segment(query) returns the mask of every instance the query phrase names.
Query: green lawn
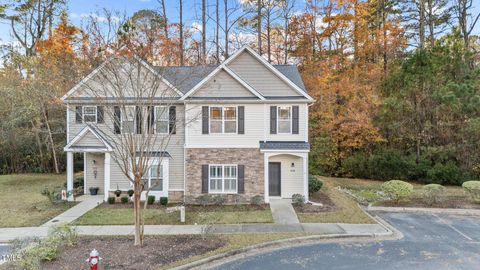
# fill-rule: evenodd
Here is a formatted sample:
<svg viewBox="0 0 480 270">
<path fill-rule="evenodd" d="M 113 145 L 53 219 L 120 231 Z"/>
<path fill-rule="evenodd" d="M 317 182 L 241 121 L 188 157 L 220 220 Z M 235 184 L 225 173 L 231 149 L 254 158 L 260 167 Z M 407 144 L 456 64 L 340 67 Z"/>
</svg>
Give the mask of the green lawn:
<svg viewBox="0 0 480 270">
<path fill-rule="evenodd" d="M 273 222 L 271 212 L 269 208 L 263 209 L 252 209 L 244 207 L 226 206 L 222 206 L 215 210 L 202 211 L 200 207 L 194 207 L 196 209 L 186 208 L 186 224 L 227 224 L 250 223 L 269 223 Z M 88 212 L 73 223 L 76 225 L 128 225 L 133 224 L 133 208 L 125 206 L 125 208 L 110 207 L 107 205 L 103 205 Z M 149 208 L 144 212 L 145 218 L 145 224 L 150 225 L 175 224 L 182 224 L 179 220 L 179 212 L 168 213 L 162 208 Z"/>
<path fill-rule="evenodd" d="M 320 192 L 325 193 L 335 205 L 335 209 L 331 211 L 320 212 L 316 213 L 301 213 L 297 210 L 297 215 L 301 223 L 343 223 L 366 224 L 376 223 L 359 208 L 357 202 L 347 195 L 336 189 L 336 184 L 332 178 L 322 177 L 318 178 L 324 183 Z"/>
<path fill-rule="evenodd" d="M 63 203 L 57 204 L 51 204 L 47 198 L 40 193 L 45 186 L 61 186 L 65 181 L 65 175 L 43 174 L 19 174 L 17 175 L 0 175 L 0 190 L 2 195 L 0 197 L 0 227 L 14 227 L 37 226 L 42 224 L 52 218 L 68 209 L 72 204 Z"/>
</svg>

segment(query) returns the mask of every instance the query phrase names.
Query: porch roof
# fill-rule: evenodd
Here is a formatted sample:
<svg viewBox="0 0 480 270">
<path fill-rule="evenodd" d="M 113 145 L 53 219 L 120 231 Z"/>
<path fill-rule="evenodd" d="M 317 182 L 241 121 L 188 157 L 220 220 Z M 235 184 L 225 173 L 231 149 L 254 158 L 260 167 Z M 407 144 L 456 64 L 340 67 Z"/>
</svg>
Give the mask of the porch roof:
<svg viewBox="0 0 480 270">
<path fill-rule="evenodd" d="M 69 152 L 103 152 L 112 151 L 113 147 L 97 129 L 88 124 L 64 147 L 64 151 Z"/>
</svg>

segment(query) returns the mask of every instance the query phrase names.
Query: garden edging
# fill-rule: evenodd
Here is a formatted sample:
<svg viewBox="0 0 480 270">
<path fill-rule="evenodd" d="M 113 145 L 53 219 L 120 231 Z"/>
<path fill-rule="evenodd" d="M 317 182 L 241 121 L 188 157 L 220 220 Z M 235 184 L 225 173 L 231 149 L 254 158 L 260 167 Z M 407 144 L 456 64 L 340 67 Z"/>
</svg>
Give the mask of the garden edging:
<svg viewBox="0 0 480 270">
<path fill-rule="evenodd" d="M 368 211 L 390 212 L 405 213 L 420 213 L 443 214 L 464 215 L 475 216 L 480 216 L 480 209 L 467 209 L 445 208 L 431 208 L 409 207 L 390 207 L 376 206 L 368 205 L 367 208 Z"/>
</svg>

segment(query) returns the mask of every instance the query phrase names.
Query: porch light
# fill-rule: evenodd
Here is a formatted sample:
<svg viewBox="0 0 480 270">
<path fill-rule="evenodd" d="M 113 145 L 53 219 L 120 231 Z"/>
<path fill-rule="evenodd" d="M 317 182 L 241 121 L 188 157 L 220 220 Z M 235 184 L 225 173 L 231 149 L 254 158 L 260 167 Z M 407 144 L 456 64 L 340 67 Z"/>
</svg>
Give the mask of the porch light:
<svg viewBox="0 0 480 270">
<path fill-rule="evenodd" d="M 295 163 L 293 161 L 291 164 L 292 169 L 293 168 L 295 167 Z"/>
</svg>

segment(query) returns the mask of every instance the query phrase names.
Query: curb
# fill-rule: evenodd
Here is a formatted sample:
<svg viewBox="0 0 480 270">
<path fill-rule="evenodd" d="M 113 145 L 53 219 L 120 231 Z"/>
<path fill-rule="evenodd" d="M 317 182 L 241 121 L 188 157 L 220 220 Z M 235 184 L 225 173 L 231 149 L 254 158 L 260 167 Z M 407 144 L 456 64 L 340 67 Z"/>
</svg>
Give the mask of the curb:
<svg viewBox="0 0 480 270">
<path fill-rule="evenodd" d="M 389 207 L 373 206 L 369 205 L 366 209 L 368 211 L 384 212 L 405 213 L 410 213 L 443 214 L 463 215 L 472 216 L 480 216 L 480 209 L 466 209 L 444 208 L 425 208 L 403 207 Z"/>
<path fill-rule="evenodd" d="M 263 249 L 276 246 L 279 247 L 272 250 L 279 250 L 304 245 L 307 243 L 291 243 L 295 241 L 310 241 L 312 242 L 307 244 L 315 244 L 315 240 L 326 240 L 343 239 L 356 238 L 376 240 L 379 238 L 387 238 L 383 240 L 397 240 L 395 232 L 386 227 L 384 228 L 389 231 L 385 233 L 374 233 L 352 234 L 341 234 L 319 235 L 296 237 L 272 241 L 241 248 L 194 261 L 180 266 L 174 267 L 168 269 L 175 270 L 183 270 L 195 268 L 203 266 L 207 264 L 215 262 L 228 257 L 242 255 L 248 257 L 247 252 L 260 251 L 259 249 Z M 386 226 L 384 224 L 378 223 L 382 226 Z M 290 244 L 287 246 L 282 246 L 285 244 Z M 400 233 L 402 239 L 403 234 Z M 392 238 L 388 237 L 392 235 Z"/>
</svg>

